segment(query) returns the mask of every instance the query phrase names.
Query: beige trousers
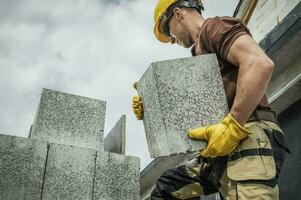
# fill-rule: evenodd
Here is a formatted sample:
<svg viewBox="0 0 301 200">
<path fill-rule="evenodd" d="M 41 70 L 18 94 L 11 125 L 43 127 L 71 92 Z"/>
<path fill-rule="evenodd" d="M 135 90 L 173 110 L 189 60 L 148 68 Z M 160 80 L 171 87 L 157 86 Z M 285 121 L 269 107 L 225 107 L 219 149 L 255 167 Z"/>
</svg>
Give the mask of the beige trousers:
<svg viewBox="0 0 301 200">
<path fill-rule="evenodd" d="M 221 176 L 217 188 L 219 192 L 225 200 L 279 200 L 279 192 L 277 182 L 278 171 L 280 173 L 279 167 L 277 164 L 277 171 L 271 144 L 269 138 L 274 138 L 272 134 L 281 134 L 276 137 L 284 137 L 283 133 L 276 123 L 265 121 L 259 122 L 250 122 L 245 125 L 246 128 L 253 132 L 249 137 L 242 141 L 235 151 L 227 158 L 229 158 L 224 171 Z M 176 199 L 197 199 L 199 196 L 204 195 L 204 189 L 201 184 L 197 182 L 193 182 L 170 193 Z M 185 168 L 188 175 L 192 178 L 199 177 L 202 172 L 210 164 L 197 162 L 196 159 L 189 162 L 185 163 Z M 268 153 L 272 151 L 272 155 Z M 255 153 L 258 149 L 258 154 Z"/>
</svg>

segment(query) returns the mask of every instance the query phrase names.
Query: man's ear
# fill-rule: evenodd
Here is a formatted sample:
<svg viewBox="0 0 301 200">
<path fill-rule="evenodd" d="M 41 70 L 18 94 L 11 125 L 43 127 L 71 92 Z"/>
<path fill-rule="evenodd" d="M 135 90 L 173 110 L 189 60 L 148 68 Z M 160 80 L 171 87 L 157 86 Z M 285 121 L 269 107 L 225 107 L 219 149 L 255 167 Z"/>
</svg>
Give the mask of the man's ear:
<svg viewBox="0 0 301 200">
<path fill-rule="evenodd" d="M 177 21 L 181 21 L 183 18 L 182 14 L 182 10 L 179 8 L 177 7 L 173 9 L 173 12 L 175 17 Z"/>
</svg>

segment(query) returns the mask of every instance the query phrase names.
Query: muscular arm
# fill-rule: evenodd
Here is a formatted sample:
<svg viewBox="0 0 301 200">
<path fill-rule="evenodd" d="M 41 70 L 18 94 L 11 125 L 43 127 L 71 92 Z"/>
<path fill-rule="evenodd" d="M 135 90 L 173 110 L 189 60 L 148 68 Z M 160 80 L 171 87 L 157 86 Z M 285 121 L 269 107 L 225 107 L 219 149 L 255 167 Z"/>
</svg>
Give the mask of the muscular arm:
<svg viewBox="0 0 301 200">
<path fill-rule="evenodd" d="M 238 38 L 233 44 L 230 49 L 228 55 L 228 61 L 237 66 L 239 66 L 238 78 L 237 83 L 236 94 L 233 105 L 230 112 L 237 121 L 242 125 L 245 123 L 256 107 L 259 103 L 265 93 L 272 74 L 274 68 L 274 64 L 272 60 L 268 57 L 258 45 L 251 37 L 247 35 L 243 35 Z"/>
</svg>

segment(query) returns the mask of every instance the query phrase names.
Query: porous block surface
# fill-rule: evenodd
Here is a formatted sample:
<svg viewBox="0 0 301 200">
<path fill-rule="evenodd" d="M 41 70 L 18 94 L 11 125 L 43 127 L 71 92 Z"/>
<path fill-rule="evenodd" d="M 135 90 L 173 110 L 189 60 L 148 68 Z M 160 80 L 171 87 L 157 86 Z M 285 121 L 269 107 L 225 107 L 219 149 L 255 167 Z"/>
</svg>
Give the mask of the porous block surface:
<svg viewBox="0 0 301 200">
<path fill-rule="evenodd" d="M 168 156 L 183 153 L 197 151 L 205 147 L 205 142 L 198 141 L 194 141 L 188 138 L 187 133 L 189 129 L 216 123 L 225 117 L 228 112 L 228 107 L 217 59 L 214 53 L 208 55 L 164 61 L 152 63 L 139 81 L 138 88 L 138 92 L 142 97 L 144 112 L 144 126 L 149 150 L 152 157 Z"/>
<path fill-rule="evenodd" d="M 47 89 L 43 89 L 43 90 L 39 106 L 31 132 L 30 137 L 36 139 L 47 141 L 51 143 L 55 143 L 87 148 L 91 148 L 97 150 L 103 150 L 103 134 L 105 118 L 105 102 L 100 100 L 88 98 L 84 97 L 60 92 Z"/>
<path fill-rule="evenodd" d="M 0 200 L 40 200 L 41 196 L 42 186 L 46 160 L 47 154 L 47 143 L 35 140 L 32 140 L 25 138 L 4 135 L 0 135 Z"/>
<path fill-rule="evenodd" d="M 103 152 L 97 152 L 96 167 L 96 171 L 94 187 L 94 192 L 93 199 L 98 200 L 140 200 L 139 190 L 139 179 L 140 163 L 140 159 L 136 157 L 130 156 L 126 156 L 113 153 Z"/>
<path fill-rule="evenodd" d="M 68 146 L 56 144 L 50 144 L 47 161 L 43 191 L 42 199 L 45 200 L 61 199 L 68 200 L 75 200 L 92 199 L 94 173 L 95 167 L 96 151 L 89 149 Z"/>
<path fill-rule="evenodd" d="M 111 152 L 125 155 L 126 135 L 125 137 L 126 131 L 126 117 L 124 114 L 118 121 L 105 138 L 104 141 L 104 150 L 108 152 Z"/>
</svg>

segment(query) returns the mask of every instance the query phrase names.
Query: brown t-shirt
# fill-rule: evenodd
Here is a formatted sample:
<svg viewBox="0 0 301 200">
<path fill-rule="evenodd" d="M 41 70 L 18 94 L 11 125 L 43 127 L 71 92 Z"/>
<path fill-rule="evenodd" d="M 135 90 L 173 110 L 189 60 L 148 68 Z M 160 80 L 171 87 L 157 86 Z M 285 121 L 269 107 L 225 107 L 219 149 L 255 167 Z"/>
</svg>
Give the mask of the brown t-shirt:
<svg viewBox="0 0 301 200">
<path fill-rule="evenodd" d="M 211 53 L 216 53 L 218 60 L 221 72 L 221 74 L 227 98 L 229 109 L 232 107 L 234 100 L 236 92 L 236 87 L 238 72 L 238 67 L 229 62 L 227 58 L 230 48 L 237 38 L 243 35 L 251 35 L 248 28 L 242 23 L 239 19 L 231 17 L 213 17 L 215 18 L 210 18 L 205 21 L 200 32 L 199 39 L 195 44 L 192 50 L 192 55 L 199 55 Z M 269 107 L 267 99 L 265 94 L 259 105 L 266 107 Z"/>
</svg>

